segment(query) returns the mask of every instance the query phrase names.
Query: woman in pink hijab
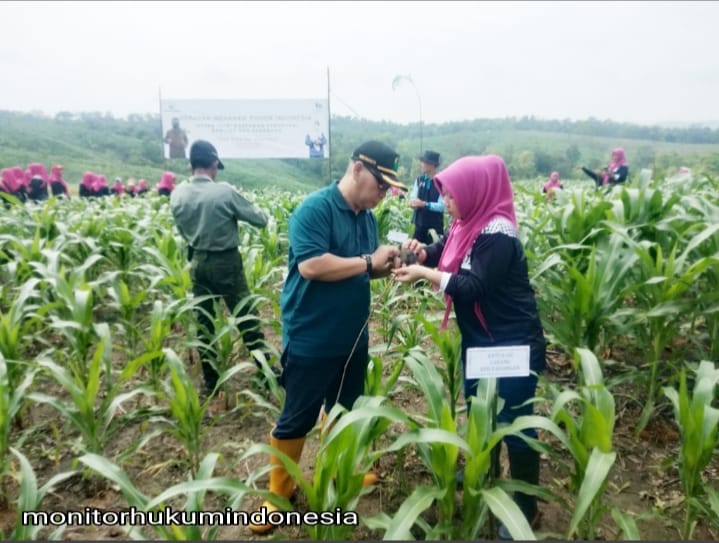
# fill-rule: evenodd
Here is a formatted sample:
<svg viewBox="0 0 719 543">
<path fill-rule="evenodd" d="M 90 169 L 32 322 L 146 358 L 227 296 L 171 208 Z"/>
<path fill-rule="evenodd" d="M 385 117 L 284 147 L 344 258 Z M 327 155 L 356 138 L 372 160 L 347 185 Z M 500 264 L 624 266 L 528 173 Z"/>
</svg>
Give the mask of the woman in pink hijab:
<svg viewBox="0 0 719 543">
<path fill-rule="evenodd" d="M 15 168 L 5 168 L 1 170 L 0 191 L 19 199 L 21 201 L 25 201 L 25 195 L 23 182 L 24 174 L 20 167 L 20 173 L 23 177 L 18 178 Z M 6 207 L 10 206 L 8 201 L 4 201 Z"/>
<path fill-rule="evenodd" d="M 54 165 L 51 169 L 51 173 L 49 179 L 52 195 L 58 197 L 70 198 L 69 188 L 63 177 L 63 165 Z"/>
<path fill-rule="evenodd" d="M 467 349 L 477 347 L 528 346 L 527 363 L 533 373 L 525 377 L 498 378 L 498 393 L 506 403 L 497 418 L 500 422 L 511 423 L 518 416 L 532 414 L 532 404 L 524 405 L 535 395 L 537 376 L 545 367 L 545 340 L 533 290 L 529 280 L 527 260 L 519 237 L 511 182 L 506 165 L 498 155 L 462 157 L 434 176 L 434 181 L 444 200 L 446 210 L 454 219 L 447 234 L 431 245 L 424 245 L 413 239 L 404 242 L 404 248 L 417 254 L 418 263 L 397 268 L 392 272 L 398 281 L 407 282 L 426 279 L 445 295 L 446 307 L 443 328 L 453 305 L 462 340 L 462 362 L 464 370 L 464 394 L 468 404 L 476 393 L 478 380 L 466 377 Z M 512 478 L 536 485 L 539 479 L 539 455 L 520 438 L 509 435 L 506 440 Z M 538 525 L 539 515 L 536 498 L 528 494 L 517 492 L 513 497 L 532 527 Z M 502 525 L 499 531 L 500 538 L 511 535 Z M 536 431 L 530 430 L 524 434 L 536 439 Z M 464 473 L 458 473 L 461 482 Z"/>
<path fill-rule="evenodd" d="M 618 147 L 613 150 L 611 156 L 610 163 L 603 169 L 595 172 L 583 166 L 581 168 L 583 172 L 594 180 L 597 188 L 624 183 L 628 176 L 628 165 L 623 148 Z"/>
<path fill-rule="evenodd" d="M 26 176 L 26 174 L 22 167 L 18 166 L 10 168 L 13 181 L 10 187 L 14 191 L 13 195 L 21 201 L 25 202 L 27 198 L 27 187 L 29 180 Z"/>
<path fill-rule="evenodd" d="M 29 199 L 35 201 L 39 201 L 48 199 L 48 175 L 45 166 L 39 163 L 32 163 L 28 165 L 26 176 L 27 181 L 26 190 Z"/>
<path fill-rule="evenodd" d="M 79 196 L 83 198 L 91 197 L 95 197 L 95 181 L 96 175 L 90 171 L 84 173 L 79 187 Z"/>
<path fill-rule="evenodd" d="M 557 189 L 563 189 L 563 186 L 559 178 L 559 174 L 556 170 L 550 174 L 548 181 L 544 184 L 543 189 L 543 193 L 546 194 L 547 201 L 552 201 L 554 197 L 554 191 Z"/>
<path fill-rule="evenodd" d="M 176 179 L 176 175 L 172 172 L 166 171 L 162 174 L 160 182 L 159 182 L 156 187 L 159 195 L 168 196 L 171 194 L 174 189 L 174 182 Z"/>
<path fill-rule="evenodd" d="M 93 186 L 95 196 L 102 197 L 110 195 L 110 190 L 107 182 L 106 175 L 96 175 L 95 180 Z"/>
</svg>

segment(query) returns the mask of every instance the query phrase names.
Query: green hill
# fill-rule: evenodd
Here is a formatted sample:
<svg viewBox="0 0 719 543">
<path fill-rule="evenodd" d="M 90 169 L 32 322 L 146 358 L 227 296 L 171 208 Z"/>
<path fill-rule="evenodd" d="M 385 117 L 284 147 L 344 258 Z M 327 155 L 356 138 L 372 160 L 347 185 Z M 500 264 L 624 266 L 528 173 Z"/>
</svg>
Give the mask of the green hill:
<svg viewBox="0 0 719 543">
<path fill-rule="evenodd" d="M 379 139 L 395 147 L 401 155 L 400 176 L 408 181 L 418 174 L 417 158 L 421 148 L 438 150 L 442 155 L 444 166 L 462 155 L 496 153 L 505 158 L 514 179 L 535 179 L 557 169 L 563 178 L 580 177 L 576 169 L 579 164 L 595 167 L 605 164 L 612 148 L 621 146 L 625 148 L 633 173 L 643 168 L 652 168 L 660 174 L 671 174 L 680 166 L 689 166 L 715 175 L 719 174 L 719 131 L 703 127 L 680 128 L 650 127 L 589 119 L 585 121 L 545 121 L 532 118 L 480 119 L 422 126 L 421 139 L 419 124 L 405 125 L 334 116 L 331 121 L 331 157 L 327 160 L 279 159 L 267 160 L 227 160 L 223 179 L 250 189 L 276 186 L 286 190 L 308 191 L 325 184 L 331 179 L 341 176 L 354 147 L 366 139 Z M 75 185 L 87 169 L 104 174 L 110 182 L 115 176 L 145 178 L 154 186 L 164 169 L 172 170 L 181 177 L 190 174 L 186 161 L 163 161 L 159 115 L 132 115 L 122 119 L 99 113 L 60 113 L 53 118 L 36 114 L 0 111 L 0 167 L 40 162 L 49 167 L 57 162 L 65 167 L 65 178 Z"/>
</svg>

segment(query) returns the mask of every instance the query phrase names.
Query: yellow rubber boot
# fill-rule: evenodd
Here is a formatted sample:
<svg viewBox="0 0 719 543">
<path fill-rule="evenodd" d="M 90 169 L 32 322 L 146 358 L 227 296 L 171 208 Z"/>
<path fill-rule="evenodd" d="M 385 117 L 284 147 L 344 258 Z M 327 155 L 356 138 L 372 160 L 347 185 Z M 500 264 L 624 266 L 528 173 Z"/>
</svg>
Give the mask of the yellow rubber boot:
<svg viewBox="0 0 719 543">
<path fill-rule="evenodd" d="M 292 495 L 295 488 L 295 482 L 279 459 L 275 455 L 270 455 L 270 463 L 274 466 L 270 472 L 269 491 L 274 494 L 289 499 Z M 295 463 L 299 462 L 305 441 L 305 437 L 290 439 L 277 439 L 270 432 L 270 445 L 282 452 L 292 459 Z M 259 525 L 250 523 L 249 527 L 251 531 L 257 534 L 263 534 L 272 530 L 274 526 L 270 524 Z M 262 505 L 268 513 L 279 510 L 275 505 L 268 501 L 264 501 Z"/>
<path fill-rule="evenodd" d="M 379 479 L 377 475 L 374 471 L 368 471 L 363 478 L 363 487 L 369 486 L 375 484 Z M 328 416 L 326 411 L 322 408 L 320 416 L 320 433 L 322 437 L 331 430 L 331 426 L 325 429 L 325 422 Z"/>
</svg>

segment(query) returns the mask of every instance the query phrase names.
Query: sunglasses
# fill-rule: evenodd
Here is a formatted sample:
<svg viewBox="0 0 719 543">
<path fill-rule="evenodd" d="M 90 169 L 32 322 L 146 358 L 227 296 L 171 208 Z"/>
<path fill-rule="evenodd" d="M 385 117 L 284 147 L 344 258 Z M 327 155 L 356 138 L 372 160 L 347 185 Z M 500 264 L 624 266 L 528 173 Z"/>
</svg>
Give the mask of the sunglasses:
<svg viewBox="0 0 719 543">
<path fill-rule="evenodd" d="M 360 159 L 363 165 L 373 176 L 378 185 L 380 192 L 386 192 L 392 186 L 385 181 L 381 176 L 374 171 L 368 165 L 364 160 Z"/>
</svg>

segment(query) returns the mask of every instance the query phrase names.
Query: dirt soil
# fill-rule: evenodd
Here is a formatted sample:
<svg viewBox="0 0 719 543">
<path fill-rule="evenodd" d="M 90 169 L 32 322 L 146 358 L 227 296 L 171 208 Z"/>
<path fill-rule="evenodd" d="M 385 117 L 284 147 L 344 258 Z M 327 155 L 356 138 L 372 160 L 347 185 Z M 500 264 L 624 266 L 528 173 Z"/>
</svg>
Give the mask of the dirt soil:
<svg viewBox="0 0 719 543">
<path fill-rule="evenodd" d="M 605 502 L 626 512 L 641 516 L 637 522 L 642 540 L 674 540 L 678 538 L 683 502 L 677 473 L 671 461 L 677 455 L 679 435 L 669 417 L 660 414 L 640 436 L 635 436 L 633 426 L 639 415 L 638 406 L 617 394 L 617 411 L 615 445 L 618 455 L 606 493 Z M 202 456 L 213 451 L 221 454 L 215 474 L 244 480 L 253 470 L 267 461 L 261 454 L 239 464 L 236 459 L 253 443 L 266 443 L 273 419 L 265 408 L 259 409 L 240 392 L 244 389 L 259 390 L 250 371 L 235 376 L 229 384 L 225 400 L 213 405 L 216 412 L 208 417 Z M 68 432 L 57 412 L 44 405 L 33 404 L 22 414 L 25 427 L 21 450 L 29 458 L 41 485 L 56 473 L 77 467 L 73 459 L 79 455 L 78 440 L 58 440 L 61 431 Z M 181 443 L 166 432 L 132 455 L 123 465 L 131 480 L 146 496 L 153 496 L 187 478 L 188 467 Z M 383 512 L 393 514 L 415 485 L 430 484 L 431 476 L 415 454 L 409 453 L 400 461 L 396 455 L 383 457 L 376 466 L 381 479 L 373 491 L 361 499 L 358 509 L 361 518 Z M 64 482 L 45 498 L 42 509 L 52 511 L 83 510 L 87 507 L 118 511 L 127 508 L 127 503 L 117 488 L 99 477 L 83 477 L 79 475 Z M 551 539 L 561 538 L 572 514 L 556 503 L 541 503 L 542 522 L 536 536 Z M 122 428 L 106 451 L 106 458 L 114 458 L 143 435 L 159 427 L 158 423 L 137 421 Z M 62 537 L 68 540 L 93 540 L 128 539 L 120 527 L 67 527 Z M 567 494 L 567 478 L 554 460 L 543 457 L 540 483 L 560 494 Z M 557 382 L 572 381 L 571 367 L 566 358 L 556 352 L 549 352 L 547 378 Z M 417 391 L 405 387 L 392 395 L 393 404 L 409 412 L 424 412 L 425 402 Z M 308 438 L 300 465 L 306 475 L 311 474 L 318 445 L 318 432 L 316 428 Z M 220 528 L 219 539 L 268 539 L 255 536 L 244 526 Z M 619 534 L 611 515 L 607 512 L 597 535 L 597 539 L 617 539 Z M 308 539 L 302 528 L 278 528 L 270 537 L 278 539 Z M 11 533 L 15 515 L 12 505 L 0 513 L 0 527 L 5 535 Z M 361 523 L 351 537 L 356 540 L 381 539 L 383 533 L 369 530 Z M 717 541 L 718 534 L 700 521 L 693 536 L 697 539 Z M 218 496 L 207 495 L 204 508 L 221 510 L 225 505 Z M 261 503 L 256 497 L 250 497 L 242 505 L 244 510 L 255 510 Z M 296 510 L 307 510 L 306 500 L 299 492 L 294 501 Z M 17 484 L 9 484 L 6 492 L 11 501 L 17 497 Z M 160 537 L 147 527 L 142 534 L 150 539 Z M 716 465 L 705 475 L 717 481 Z M 503 456 L 503 474 L 507 476 L 506 460 Z M 47 537 L 50 532 L 44 529 L 39 535 Z M 266 485 L 266 476 L 259 481 L 261 486 Z M 195 380 L 200 383 L 195 363 Z M 550 435 L 542 439 L 551 442 Z"/>
</svg>

